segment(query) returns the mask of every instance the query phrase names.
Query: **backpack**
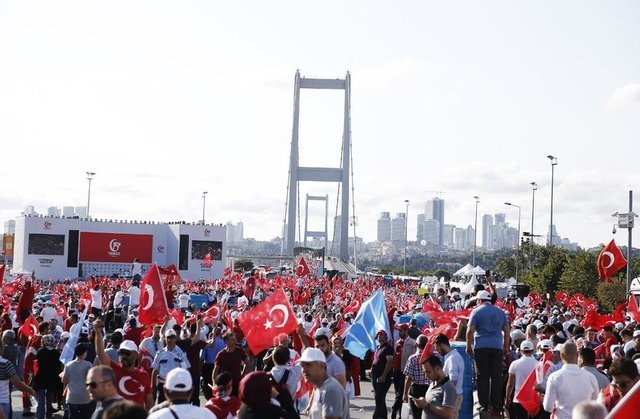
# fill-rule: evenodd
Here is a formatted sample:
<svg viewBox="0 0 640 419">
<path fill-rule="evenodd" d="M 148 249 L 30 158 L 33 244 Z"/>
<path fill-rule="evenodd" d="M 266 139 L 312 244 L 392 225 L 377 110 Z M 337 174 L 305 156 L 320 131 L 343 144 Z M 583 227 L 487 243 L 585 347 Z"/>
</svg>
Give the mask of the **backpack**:
<svg viewBox="0 0 640 419">
<path fill-rule="evenodd" d="M 300 416 L 296 408 L 292 397 L 286 384 L 291 371 L 287 369 L 279 381 L 276 381 L 272 374 L 269 372 L 270 379 L 272 383 L 273 388 L 277 389 L 278 395 L 276 399 L 280 404 L 282 409 L 287 412 L 287 419 L 300 419 Z"/>
</svg>

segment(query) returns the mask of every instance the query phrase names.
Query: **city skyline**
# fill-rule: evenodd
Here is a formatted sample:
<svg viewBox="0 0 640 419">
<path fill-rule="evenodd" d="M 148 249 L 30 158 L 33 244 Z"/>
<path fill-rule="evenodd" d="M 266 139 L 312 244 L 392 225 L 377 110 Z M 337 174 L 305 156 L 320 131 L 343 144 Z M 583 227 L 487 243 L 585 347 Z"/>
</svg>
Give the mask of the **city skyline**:
<svg viewBox="0 0 640 419">
<path fill-rule="evenodd" d="M 209 224 L 243 219 L 245 236 L 267 241 L 280 235 L 285 222 L 289 155 L 292 134 L 293 86 L 296 69 L 305 77 L 340 78 L 351 73 L 351 120 L 353 187 L 356 235 L 374 241 L 379 212 L 403 213 L 408 199 L 408 232 L 417 231 L 417 215 L 424 211 L 424 202 L 440 191 L 448 206 L 444 225 L 474 226 L 475 196 L 479 196 L 478 215 L 504 212 L 511 225 L 517 223 L 518 209 L 504 206 L 505 201 L 521 206 L 521 231 L 530 231 L 532 183 L 536 181 L 534 234 L 546 235 L 550 224 L 552 156 L 557 156 L 554 179 L 553 222 L 559 233 L 586 248 L 609 242 L 615 213 L 628 211 L 628 192 L 640 185 L 636 161 L 640 151 L 640 53 L 640 3 L 584 1 L 485 4 L 467 0 L 456 3 L 410 0 L 400 6 L 378 0 L 328 1 L 319 6 L 286 0 L 277 4 L 251 0 L 241 3 L 214 3 L 198 0 L 178 6 L 166 1 L 90 3 L 74 0 L 62 4 L 37 1 L 4 3 L 0 19 L 0 134 L 2 145 L 0 220 L 11 220 L 29 204 L 44 211 L 53 203 L 64 202 L 75 207 L 89 205 L 92 218 L 196 222 L 204 217 Z M 340 160 L 343 97 L 328 90 L 301 95 L 300 163 L 312 167 L 335 167 Z M 338 195 L 349 193 L 334 186 L 302 183 L 299 195 L 329 195 L 329 219 L 335 218 Z M 310 213 L 309 230 L 321 230 L 325 216 L 315 209 Z"/>
</svg>

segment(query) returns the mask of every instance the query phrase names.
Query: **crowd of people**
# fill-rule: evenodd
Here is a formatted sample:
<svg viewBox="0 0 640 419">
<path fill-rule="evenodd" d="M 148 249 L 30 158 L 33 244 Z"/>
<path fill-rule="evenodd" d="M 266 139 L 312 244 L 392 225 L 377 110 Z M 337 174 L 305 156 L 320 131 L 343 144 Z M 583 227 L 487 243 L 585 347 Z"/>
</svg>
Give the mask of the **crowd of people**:
<svg viewBox="0 0 640 419">
<path fill-rule="evenodd" d="M 403 415 L 431 418 L 457 418 L 469 403 L 482 417 L 541 418 L 600 418 L 610 412 L 640 379 L 640 331 L 631 315 L 599 327 L 584 327 L 585 309 L 550 300 L 500 299 L 489 277 L 465 297 L 459 290 L 436 286 L 433 292 L 419 292 L 419 284 L 408 284 L 397 280 L 387 284 L 374 278 L 349 279 L 317 277 L 251 277 L 251 289 L 242 275 L 230 275 L 218 280 L 165 282 L 169 313 L 161 323 L 147 326 L 139 324 L 140 276 L 128 281 L 104 278 L 80 283 L 56 283 L 27 278 L 0 308 L 0 419 L 11 417 L 13 410 L 22 409 L 22 415 L 48 418 L 61 409 L 67 418 L 295 418 L 305 414 L 314 418 L 349 418 L 350 401 L 361 395 L 361 381 L 371 381 L 375 403 L 373 419 L 398 419 Z M 278 289 L 284 289 L 298 320 L 298 328 L 280 336 L 271 348 L 253 353 L 237 320 L 241 312 L 252 309 Z M 345 343 L 363 300 L 379 287 L 384 289 L 389 328 L 375 331 L 376 345 L 361 359 L 351 354 Z M 22 406 L 12 406 L 11 390 L 23 391 Z M 189 304 L 193 292 L 207 297 L 199 307 Z M 386 402 L 390 390 L 395 397 L 391 407 Z M 475 401 L 470 388 L 478 389 Z M 464 342 L 456 348 L 452 341 Z"/>
</svg>

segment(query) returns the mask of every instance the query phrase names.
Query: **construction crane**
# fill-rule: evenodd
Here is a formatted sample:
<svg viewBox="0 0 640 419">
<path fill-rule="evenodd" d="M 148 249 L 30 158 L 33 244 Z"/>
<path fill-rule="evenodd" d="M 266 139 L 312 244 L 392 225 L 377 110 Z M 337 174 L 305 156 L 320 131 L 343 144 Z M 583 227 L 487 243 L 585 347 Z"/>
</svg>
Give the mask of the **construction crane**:
<svg viewBox="0 0 640 419">
<path fill-rule="evenodd" d="M 430 193 L 434 193 L 437 197 L 441 199 L 443 194 L 446 194 L 446 191 L 434 190 L 428 190 L 425 192 Z"/>
</svg>

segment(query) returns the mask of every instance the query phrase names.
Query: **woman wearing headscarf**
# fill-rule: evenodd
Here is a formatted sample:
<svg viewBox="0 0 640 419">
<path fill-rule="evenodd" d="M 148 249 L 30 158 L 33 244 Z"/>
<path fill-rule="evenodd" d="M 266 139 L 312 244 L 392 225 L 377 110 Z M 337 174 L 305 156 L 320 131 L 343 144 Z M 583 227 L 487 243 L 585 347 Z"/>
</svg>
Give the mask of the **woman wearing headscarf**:
<svg viewBox="0 0 640 419">
<path fill-rule="evenodd" d="M 63 369 L 63 365 L 60 361 L 60 352 L 54 348 L 54 338 L 50 333 L 42 337 L 41 342 L 41 346 L 36 353 L 37 371 L 34 376 L 33 387 L 36 391 L 38 395 L 38 404 L 36 414 L 36 419 L 44 419 L 46 413 L 46 417 L 51 417 L 53 413 L 53 408 L 52 404 L 54 396 L 61 390 L 62 386 L 60 375 Z"/>
<path fill-rule="evenodd" d="M 278 419 L 287 417 L 287 412 L 283 410 L 275 400 L 277 391 L 272 388 L 272 384 L 268 374 L 262 371 L 256 371 L 247 375 L 240 381 L 239 390 L 239 396 L 241 401 L 241 405 L 238 412 L 238 419 L 252 419 L 256 418 L 265 419 Z"/>
</svg>

